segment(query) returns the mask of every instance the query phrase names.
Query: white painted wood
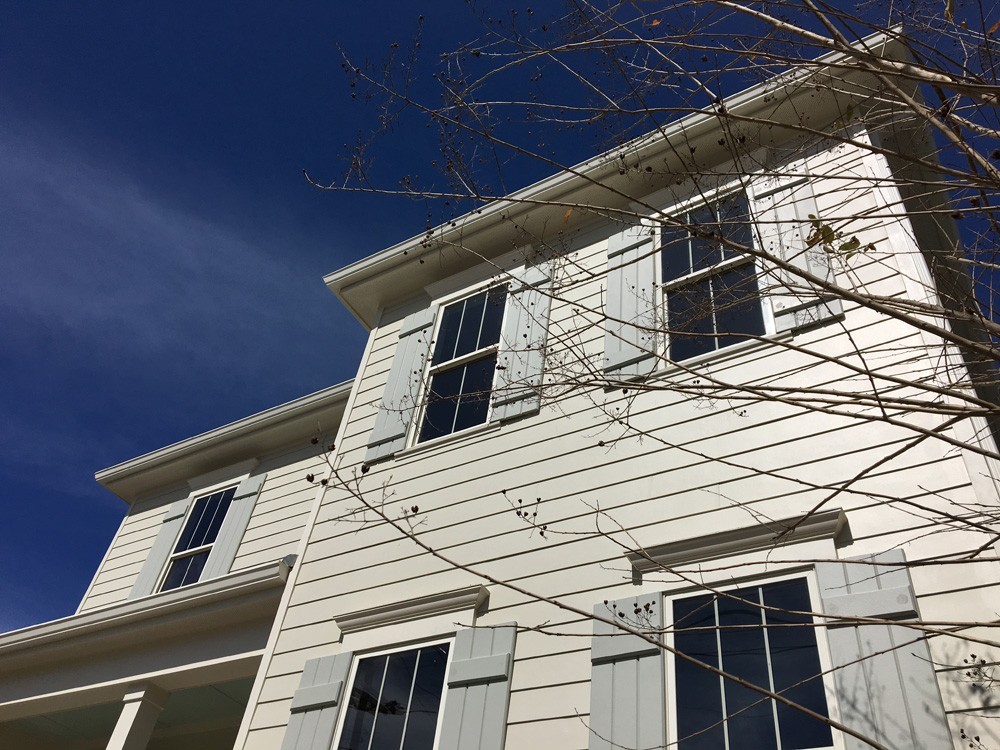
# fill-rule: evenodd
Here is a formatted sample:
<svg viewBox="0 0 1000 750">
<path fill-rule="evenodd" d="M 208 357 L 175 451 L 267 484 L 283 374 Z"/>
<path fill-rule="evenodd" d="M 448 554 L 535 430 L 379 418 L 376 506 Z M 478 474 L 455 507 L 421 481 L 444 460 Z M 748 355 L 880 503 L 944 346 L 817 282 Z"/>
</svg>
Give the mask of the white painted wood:
<svg viewBox="0 0 1000 750">
<path fill-rule="evenodd" d="M 157 719 L 165 706 L 169 697 L 166 692 L 152 684 L 143 684 L 129 687 L 123 700 L 122 710 L 108 743 L 107 750 L 146 750 L 149 740 L 156 725 Z"/>
<path fill-rule="evenodd" d="M 626 228 L 611 235 L 608 240 L 605 337 L 604 335 L 604 369 L 610 373 L 626 376 L 648 373 L 655 368 L 656 343 L 656 300 L 658 292 L 655 282 L 655 254 L 650 229 L 641 225 Z"/>
</svg>

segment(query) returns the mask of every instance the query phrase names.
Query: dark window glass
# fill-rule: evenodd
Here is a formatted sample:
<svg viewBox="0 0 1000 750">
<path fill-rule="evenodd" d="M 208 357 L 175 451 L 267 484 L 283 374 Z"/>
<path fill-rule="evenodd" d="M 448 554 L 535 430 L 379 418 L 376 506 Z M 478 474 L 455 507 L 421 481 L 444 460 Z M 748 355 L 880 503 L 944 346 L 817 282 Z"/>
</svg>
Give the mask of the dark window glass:
<svg viewBox="0 0 1000 750">
<path fill-rule="evenodd" d="M 765 330 L 754 263 L 746 263 L 728 269 L 712 277 L 713 309 L 717 334 L 716 345 L 720 348 L 745 340 L 748 335 L 763 335 Z"/>
<path fill-rule="evenodd" d="M 828 714 L 812 617 L 789 613 L 811 611 L 806 580 L 796 579 L 732 591 L 721 597 L 706 595 L 676 600 L 673 606 L 676 650 L 771 691 L 780 693 L 823 716 Z M 679 750 L 713 750 L 720 748 L 755 750 L 780 747 L 784 750 L 804 750 L 833 744 L 829 726 L 734 682 L 717 676 L 677 658 L 675 695 Z M 761 604 L 777 611 L 763 609 Z"/>
<path fill-rule="evenodd" d="M 748 258 L 743 264 L 730 264 L 713 274 L 711 269 L 723 262 L 739 257 L 739 253 L 723 244 L 722 239 L 749 246 L 753 243 L 747 198 L 741 192 L 692 208 L 676 218 L 692 227 L 691 232 L 675 226 L 661 229 L 661 259 L 662 279 L 666 287 L 670 359 L 680 361 L 745 340 L 748 334 L 761 335 L 765 332 L 754 263 Z M 709 272 L 696 282 L 685 283 L 684 277 L 700 271 Z M 671 286 L 679 278 L 679 285 Z"/>
<path fill-rule="evenodd" d="M 670 358 L 677 362 L 715 349 L 714 324 L 710 281 L 706 278 L 676 289 L 670 290 L 667 294 L 668 320 L 668 329 L 670 337 Z"/>
<path fill-rule="evenodd" d="M 232 487 L 197 499 L 185 525 L 174 551 L 176 553 L 214 543 L 235 493 L 236 488 Z"/>
<path fill-rule="evenodd" d="M 182 554 L 188 550 L 194 550 L 214 544 L 236 491 L 236 486 L 196 498 L 177 543 L 161 590 L 165 591 L 194 583 L 199 580 L 210 553 L 210 549 L 203 549 L 193 554 Z"/>
<path fill-rule="evenodd" d="M 443 310 L 432 360 L 432 372 L 418 442 L 433 439 L 486 422 L 496 367 L 496 345 L 500 338 L 506 298 L 506 287 L 496 286 L 465 299 L 447 306 Z M 470 356 L 474 357 L 460 365 L 450 366 L 451 360 Z"/>
<path fill-rule="evenodd" d="M 791 613 L 809 611 L 810 605 L 807 585 L 805 579 L 796 579 L 772 584 L 764 588 L 765 604 L 777 611 L 765 611 L 775 691 L 781 693 L 797 704 L 804 706 L 821 715 L 827 715 L 827 703 L 822 679 L 816 676 L 821 672 L 815 633 L 810 615 Z M 828 725 L 779 702 L 776 706 L 783 750 L 802 750 L 832 744 L 831 730 Z"/>
<path fill-rule="evenodd" d="M 723 715 L 722 694 L 718 676 L 682 658 L 675 658 L 675 670 L 677 690 L 676 710 L 679 746 L 680 750 L 717 750 L 725 746 L 724 727 L 720 719 Z M 707 595 L 674 601 L 674 613 L 676 632 L 674 641 L 677 651 L 692 657 L 702 663 L 718 668 L 719 663 L 714 596 Z"/>
<path fill-rule="evenodd" d="M 198 582 L 209 555 L 209 549 L 197 553 L 176 558 L 172 561 L 161 590 L 165 591 Z"/>
<path fill-rule="evenodd" d="M 361 659 L 357 669 L 337 750 L 432 750 L 442 695 L 445 669 L 449 650 L 448 644 L 439 644 L 418 649 Z"/>
</svg>

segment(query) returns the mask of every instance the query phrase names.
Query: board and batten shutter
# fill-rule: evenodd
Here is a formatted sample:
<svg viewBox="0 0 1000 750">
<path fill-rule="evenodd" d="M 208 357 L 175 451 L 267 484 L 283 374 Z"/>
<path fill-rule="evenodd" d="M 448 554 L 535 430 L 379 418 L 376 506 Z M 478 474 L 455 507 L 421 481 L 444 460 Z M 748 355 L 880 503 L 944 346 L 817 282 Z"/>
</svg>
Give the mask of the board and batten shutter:
<svg viewBox="0 0 1000 750">
<path fill-rule="evenodd" d="M 516 625 L 512 623 L 499 626 L 462 629 L 457 632 L 447 680 L 447 693 L 445 699 L 438 750 L 504 750 L 514 648 L 516 639 Z"/>
<path fill-rule="evenodd" d="M 656 368 L 656 255 L 650 228 L 640 225 L 630 227 L 609 237 L 606 300 L 605 304 L 604 369 L 608 375 L 629 377 L 651 373 Z"/>
<path fill-rule="evenodd" d="M 634 635 L 625 633 L 610 623 L 595 619 L 591 650 L 592 673 L 589 727 L 589 750 L 618 750 L 623 747 L 644 750 L 664 747 L 666 719 L 665 670 L 663 655 L 660 647 Z M 598 604 L 594 610 L 596 616 L 602 618 L 616 618 L 619 611 L 626 615 L 622 622 L 635 624 L 633 613 L 638 605 L 635 598 Z M 643 616 L 642 629 L 658 630 L 662 628 L 662 607 L 657 606 Z"/>
<path fill-rule="evenodd" d="M 280 750 L 329 750 L 332 746 L 341 708 L 347 697 L 347 682 L 353 658 L 352 651 L 309 660 L 305 664 L 299 686 L 292 699 L 291 715 Z"/>
<path fill-rule="evenodd" d="M 490 421 L 497 422 L 534 414 L 540 407 L 546 342 L 551 304 L 549 289 L 550 276 L 538 267 L 531 267 L 514 275 L 507 296 L 506 307 L 498 355 Z"/>
<path fill-rule="evenodd" d="M 266 474 L 246 477 L 238 486 L 211 550 L 200 580 L 207 580 L 228 574 L 247 527 L 265 478 Z"/>
<path fill-rule="evenodd" d="M 423 375 L 430 351 L 432 333 L 438 306 L 432 306 L 407 316 L 402 322 L 397 347 L 393 357 L 384 394 L 376 418 L 375 425 L 369 437 L 365 461 L 370 462 L 391 456 L 405 447 L 407 433 L 421 396 Z"/>
<path fill-rule="evenodd" d="M 770 177 L 759 181 L 755 186 L 752 204 L 756 230 L 755 241 L 768 254 L 825 281 L 834 281 L 831 259 L 818 244 L 808 248 L 807 239 L 812 230 L 809 216 L 819 216 L 812 183 L 808 177 Z M 764 261 L 765 270 L 760 279 L 762 291 L 770 301 L 777 333 L 809 326 L 840 316 L 842 312 L 841 300 L 810 286 L 808 281 L 787 270 L 770 266 Z M 790 169 L 794 173 L 804 172 L 803 166 Z"/>
<path fill-rule="evenodd" d="M 192 498 L 188 495 L 182 499 L 177 500 L 170 505 L 163 518 L 156 537 L 143 565 L 129 594 L 129 599 L 139 598 L 153 593 L 179 535 Z"/>
<path fill-rule="evenodd" d="M 893 624 L 856 624 L 828 620 L 827 634 L 834 670 L 834 678 L 842 722 L 894 750 L 933 750 L 953 746 L 935 673 L 926 641 L 920 631 Z M 917 617 L 916 602 L 903 552 L 897 550 L 870 557 L 815 565 L 824 613 L 830 615 L 847 617 L 858 616 L 900 621 Z M 870 746 L 856 738 L 843 736 L 848 750 L 861 750 Z"/>
</svg>

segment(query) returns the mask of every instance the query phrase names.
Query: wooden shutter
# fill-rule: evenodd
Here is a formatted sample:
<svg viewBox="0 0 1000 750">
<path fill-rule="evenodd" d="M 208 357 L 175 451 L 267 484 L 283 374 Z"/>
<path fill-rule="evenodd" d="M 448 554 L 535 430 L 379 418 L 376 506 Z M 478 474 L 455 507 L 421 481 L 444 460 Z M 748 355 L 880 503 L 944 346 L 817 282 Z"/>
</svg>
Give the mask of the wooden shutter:
<svg viewBox="0 0 1000 750">
<path fill-rule="evenodd" d="M 133 599 L 149 595 L 153 593 L 180 533 L 191 499 L 190 495 L 171 504 L 163 518 L 158 533 L 128 597 Z"/>
<path fill-rule="evenodd" d="M 448 682 L 438 750 L 504 750 L 516 627 L 513 623 L 501 626 L 458 630 L 448 674 Z"/>
<path fill-rule="evenodd" d="M 937 681 L 927 644 L 919 631 L 893 624 L 857 625 L 833 621 L 827 629 L 842 722 L 894 750 L 938 750 L 952 745 Z M 824 611 L 832 615 L 904 620 L 917 617 L 916 604 L 903 552 L 898 550 L 853 561 L 817 564 L 816 569 Z M 844 736 L 847 750 L 861 750 L 870 746 L 852 737 Z"/>
<path fill-rule="evenodd" d="M 292 700 L 291 715 L 280 750 L 329 750 L 332 746 L 341 707 L 348 697 L 345 691 L 353 656 L 352 652 L 345 652 L 340 654 L 313 659 L 306 662 L 300 682 Z"/>
<path fill-rule="evenodd" d="M 200 580 L 209 580 L 229 573 L 256 503 L 257 498 L 267 474 L 262 474 L 245 478 L 237 488 L 231 503 L 205 565 Z"/>
<path fill-rule="evenodd" d="M 807 239 L 812 229 L 809 216 L 820 216 L 812 186 L 808 178 L 772 178 L 757 185 L 753 210 L 757 231 L 756 240 L 765 252 L 817 277 L 834 282 L 832 260 L 819 245 L 807 248 Z M 809 287 L 809 283 L 792 272 L 765 264 L 765 271 L 761 279 L 762 290 L 770 300 L 775 322 L 777 332 L 805 327 L 842 315 L 842 305 L 840 299 Z M 792 171 L 803 171 L 803 166 Z"/>
<path fill-rule="evenodd" d="M 431 336 L 437 310 L 436 306 L 412 314 L 405 318 L 402 324 L 396 351 L 392 361 L 384 394 L 369 441 L 365 461 L 370 462 L 390 456 L 405 447 L 407 431 L 415 413 L 421 395 L 424 369 L 430 352 Z"/>
<path fill-rule="evenodd" d="M 608 267 L 607 276 L 604 368 L 607 374 L 616 377 L 627 377 L 650 373 L 656 366 L 656 297 L 655 267 L 656 257 L 649 227 L 635 226 L 613 235 L 608 239 Z"/>
<path fill-rule="evenodd" d="M 626 634 L 614 626 L 595 619 L 591 651 L 592 670 L 589 750 L 618 750 L 623 747 L 642 750 L 665 747 L 665 672 L 663 655 L 660 647 L 634 635 Z M 595 608 L 595 615 L 605 618 L 616 618 L 615 612 L 624 612 L 629 623 L 635 623 L 636 598 L 599 604 Z M 662 607 L 657 596 L 657 604 L 643 621 L 643 627 L 658 629 L 662 627 Z"/>
<path fill-rule="evenodd" d="M 538 267 L 532 267 L 517 275 L 508 293 L 498 356 L 491 417 L 491 421 L 501 421 L 536 413 L 540 408 L 545 349 L 551 303 L 548 287 L 550 277 Z"/>
</svg>

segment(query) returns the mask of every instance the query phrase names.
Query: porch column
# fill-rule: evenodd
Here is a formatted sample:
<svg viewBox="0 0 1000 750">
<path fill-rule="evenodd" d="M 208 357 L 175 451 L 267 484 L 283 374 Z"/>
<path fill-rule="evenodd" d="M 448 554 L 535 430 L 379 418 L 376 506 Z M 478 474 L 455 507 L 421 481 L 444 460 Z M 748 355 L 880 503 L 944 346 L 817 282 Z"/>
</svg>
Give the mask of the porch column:
<svg viewBox="0 0 1000 750">
<path fill-rule="evenodd" d="M 125 694 L 121 713 L 107 746 L 107 750 L 145 750 L 159 715 L 166 704 L 169 694 L 157 686 L 150 684 L 137 684 L 128 686 Z"/>
</svg>

